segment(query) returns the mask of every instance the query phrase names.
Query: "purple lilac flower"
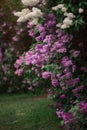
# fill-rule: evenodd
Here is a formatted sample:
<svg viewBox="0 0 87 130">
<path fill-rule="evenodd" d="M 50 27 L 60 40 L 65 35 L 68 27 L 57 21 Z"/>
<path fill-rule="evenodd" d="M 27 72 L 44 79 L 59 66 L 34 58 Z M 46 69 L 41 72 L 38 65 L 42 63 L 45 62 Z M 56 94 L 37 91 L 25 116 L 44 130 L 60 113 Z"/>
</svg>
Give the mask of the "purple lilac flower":
<svg viewBox="0 0 87 130">
<path fill-rule="evenodd" d="M 50 47 L 52 46 L 48 45 L 44 45 L 42 49 L 39 51 L 42 53 L 47 53 L 48 54 L 50 50 Z"/>
<path fill-rule="evenodd" d="M 19 41 L 17 40 L 19 39 L 15 36 L 11 38 L 13 39 L 12 40 L 15 42 Z"/>
<path fill-rule="evenodd" d="M 69 80 L 71 79 L 67 80 L 66 81 L 66 85 L 70 87 L 73 86 L 73 80 Z"/>
<path fill-rule="evenodd" d="M 83 102 L 85 101 L 79 103 L 79 110 L 84 113 L 87 113 L 87 102 Z"/>
<path fill-rule="evenodd" d="M 50 13 L 51 14 L 47 14 L 45 17 L 45 18 L 47 21 L 50 20 L 54 20 L 55 21 L 56 20 L 56 16 L 54 14 Z"/>
<path fill-rule="evenodd" d="M 59 38 L 64 35 L 65 35 L 64 31 L 59 29 L 57 29 L 56 32 L 58 38 Z"/>
<path fill-rule="evenodd" d="M 67 125 L 70 123 L 71 123 L 75 124 L 76 122 L 76 117 L 71 114 L 73 113 L 70 113 L 66 112 L 68 113 L 61 111 L 63 110 L 57 110 L 56 113 L 58 117 L 63 119 L 64 120 L 64 124 Z"/>
<path fill-rule="evenodd" d="M 37 86 L 39 84 L 38 81 L 34 83 L 33 86 Z"/>
<path fill-rule="evenodd" d="M 54 50 L 62 48 L 64 46 L 63 42 L 60 42 L 58 41 L 54 43 L 53 46 Z"/>
<path fill-rule="evenodd" d="M 63 63 L 64 68 L 65 67 L 68 67 L 72 65 L 72 61 L 70 60 L 69 60 Z"/>
<path fill-rule="evenodd" d="M 59 98 L 63 99 L 67 96 L 64 94 L 63 94 L 59 96 L 61 97 Z"/>
<path fill-rule="evenodd" d="M 40 33 L 40 38 L 42 42 L 45 38 L 46 36 L 46 31 L 44 31 Z"/>
<path fill-rule="evenodd" d="M 65 74 L 69 72 L 69 68 L 66 68 L 63 70 L 64 74 Z"/>
<path fill-rule="evenodd" d="M 79 69 L 85 72 L 87 72 L 87 67 L 82 67 Z"/>
<path fill-rule="evenodd" d="M 56 29 L 56 26 L 57 22 L 56 18 L 54 14 L 47 14 L 45 17 L 45 22 L 44 26 L 49 33 L 53 33 Z"/>
<path fill-rule="evenodd" d="M 26 65 L 30 65 L 32 60 L 32 55 L 34 55 L 34 52 L 32 51 L 28 51 L 25 55 L 25 61 Z"/>
<path fill-rule="evenodd" d="M 74 78 L 73 80 L 73 84 L 77 84 L 79 82 L 79 78 Z"/>
<path fill-rule="evenodd" d="M 44 32 L 45 30 L 45 28 L 40 24 L 39 23 L 36 27 L 39 31 L 40 32 Z"/>
<path fill-rule="evenodd" d="M 65 87 L 65 85 L 63 81 L 61 84 L 60 82 L 60 85 L 62 89 L 63 90 L 67 89 Z"/>
<path fill-rule="evenodd" d="M 56 113 L 59 118 L 62 118 L 63 111 L 59 110 L 57 110 Z"/>
<path fill-rule="evenodd" d="M 51 76 L 51 72 L 45 72 L 47 71 L 43 72 L 42 73 L 42 78 L 45 79 L 49 78 Z"/>
<path fill-rule="evenodd" d="M 66 34 L 65 36 L 65 34 L 59 39 L 64 43 L 68 43 L 70 40 L 70 35 Z"/>
<path fill-rule="evenodd" d="M 52 80 L 52 84 L 54 87 L 58 86 L 58 80 L 56 78 Z"/>
<path fill-rule="evenodd" d="M 64 53 L 68 50 L 64 47 L 62 47 L 62 48 L 57 50 L 58 53 Z"/>
<path fill-rule="evenodd" d="M 56 75 L 58 79 L 59 81 L 60 79 L 62 75 L 62 73 L 61 75 L 60 73 Z"/>
<path fill-rule="evenodd" d="M 31 23 L 30 25 L 30 20 L 27 25 L 27 28 L 31 29 L 32 27 Z"/>
<path fill-rule="evenodd" d="M 28 30 L 29 37 L 30 36 L 34 38 L 35 37 L 34 30 Z"/>
<path fill-rule="evenodd" d="M 57 104 L 57 110 L 62 110 L 62 103 L 58 102 L 57 102 L 56 106 Z"/>
<path fill-rule="evenodd" d="M 15 72 L 15 74 L 18 74 L 16 75 L 21 76 L 23 72 L 24 69 L 22 67 L 21 69 L 17 69 Z"/>
<path fill-rule="evenodd" d="M 82 86 L 79 86 L 72 90 L 72 92 L 76 94 L 77 93 L 81 91 L 82 89 L 83 91 L 84 85 L 80 85 Z"/>
<path fill-rule="evenodd" d="M 80 52 L 80 51 L 71 50 L 70 53 L 73 55 L 71 56 L 75 58 L 79 56 Z"/>
<path fill-rule="evenodd" d="M 71 77 L 71 72 L 69 72 L 65 74 L 65 78 L 68 79 L 72 78 Z"/>
<path fill-rule="evenodd" d="M 31 86 L 27 88 L 29 89 L 27 90 L 31 90 L 30 91 L 34 88 Z"/>
<path fill-rule="evenodd" d="M 45 32 L 43 32 L 39 35 L 41 36 L 38 36 L 35 38 L 37 42 L 39 41 L 43 41 L 44 40 L 46 35 Z"/>
<path fill-rule="evenodd" d="M 65 125 L 69 125 L 67 124 L 71 123 L 75 124 L 76 122 L 76 117 L 73 116 L 72 113 L 68 113 L 64 112 L 62 115 L 62 119 L 64 120 Z"/>
<path fill-rule="evenodd" d="M 35 38 L 37 42 L 41 41 L 41 37 L 39 36 Z"/>
<path fill-rule="evenodd" d="M 51 35 L 46 35 L 45 39 L 43 41 L 44 43 L 51 44 L 55 38 L 54 35 L 50 34 Z"/>
<path fill-rule="evenodd" d="M 72 86 L 76 84 L 78 84 L 79 80 L 79 78 L 77 78 L 70 80 L 71 79 L 67 80 L 66 81 L 66 85 L 68 86 Z"/>
<path fill-rule="evenodd" d="M 37 44 L 35 47 L 36 52 L 37 51 L 40 51 L 43 47 L 43 45 L 41 44 Z"/>
<path fill-rule="evenodd" d="M 74 73 L 76 70 L 76 65 L 72 65 L 72 72 Z"/>
<path fill-rule="evenodd" d="M 68 67 L 74 64 L 72 62 L 69 58 L 69 57 L 66 56 L 62 58 L 61 63 L 64 67 Z"/>
<path fill-rule="evenodd" d="M 24 57 L 22 56 L 20 56 L 19 59 L 17 59 L 14 65 L 15 68 L 17 69 L 21 66 L 24 61 Z"/>
</svg>

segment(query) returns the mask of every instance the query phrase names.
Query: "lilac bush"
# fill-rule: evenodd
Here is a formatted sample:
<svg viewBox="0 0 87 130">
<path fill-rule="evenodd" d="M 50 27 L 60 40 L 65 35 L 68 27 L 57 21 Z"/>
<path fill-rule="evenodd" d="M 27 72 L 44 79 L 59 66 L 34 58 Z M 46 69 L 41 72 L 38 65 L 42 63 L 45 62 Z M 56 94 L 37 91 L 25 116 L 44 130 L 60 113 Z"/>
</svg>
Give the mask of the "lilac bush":
<svg viewBox="0 0 87 130">
<path fill-rule="evenodd" d="M 87 69 L 86 64 L 82 63 L 82 59 L 80 50 L 75 47 L 74 44 L 74 38 L 77 32 L 81 29 L 84 24 L 83 17 L 82 15 L 84 11 L 85 6 L 87 6 L 87 2 L 82 2 L 80 1 L 78 6 L 73 7 L 73 4 L 75 4 L 75 1 L 63 1 L 61 0 L 54 4 L 53 5 L 54 0 L 51 0 L 47 1 L 47 3 L 42 0 L 41 2 L 38 0 L 38 2 L 35 1 L 35 3 L 32 3 L 31 1 L 26 4 L 26 1 L 22 1 L 24 5 L 31 7 L 27 10 L 27 12 L 23 10 L 20 12 L 16 12 L 15 15 L 19 17 L 17 21 L 19 22 L 23 22 L 27 21 L 28 34 L 33 38 L 34 42 L 29 51 L 24 53 L 16 62 L 14 65 L 16 69 L 15 73 L 19 76 L 20 75 L 25 75 L 25 81 L 29 86 L 29 90 L 32 90 L 38 86 L 42 87 L 43 86 L 46 90 L 48 93 L 52 94 L 53 99 L 56 103 L 56 112 L 57 116 L 61 119 L 61 126 L 67 130 L 86 130 L 86 126 L 87 116 L 86 117 L 87 110 L 86 112 L 87 104 L 87 98 L 86 93 L 87 95 L 86 86 L 87 86 L 86 75 Z"/>
<path fill-rule="evenodd" d="M 21 40 L 24 36 L 25 37 L 24 40 L 25 40 L 27 36 L 25 36 L 26 31 L 24 27 L 22 27 L 20 23 L 15 23 L 15 20 L 13 20 L 13 16 L 14 11 L 10 12 L 10 15 L 8 10 L 8 14 L 7 14 L 5 9 L 4 8 L 0 8 L 0 18 L 1 16 L 0 23 L 0 93 L 4 93 L 6 92 L 11 93 L 17 91 L 15 92 L 20 91 L 22 91 L 22 88 L 25 89 L 26 86 L 24 84 L 24 88 L 23 85 L 22 86 L 20 85 L 23 84 L 23 78 L 21 77 L 18 78 L 15 74 L 14 63 L 15 61 L 24 50 L 26 50 L 23 46 L 22 49 L 19 49 L 19 43 L 21 47 L 22 46 L 24 45 L 22 44 L 26 44 Z M 12 20 L 10 21 L 7 20 L 7 15 L 12 18 Z M 20 73 L 21 75 L 21 70 Z M 29 37 L 28 39 L 30 39 Z"/>
</svg>

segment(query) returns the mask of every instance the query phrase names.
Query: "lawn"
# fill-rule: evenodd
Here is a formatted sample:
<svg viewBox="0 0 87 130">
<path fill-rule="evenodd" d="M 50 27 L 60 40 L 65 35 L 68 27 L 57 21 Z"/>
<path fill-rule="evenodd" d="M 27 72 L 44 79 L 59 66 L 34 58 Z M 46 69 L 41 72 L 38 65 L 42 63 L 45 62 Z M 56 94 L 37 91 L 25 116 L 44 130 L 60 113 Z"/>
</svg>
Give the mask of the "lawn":
<svg viewBox="0 0 87 130">
<path fill-rule="evenodd" d="M 33 99 L 27 95 L 1 95 L 0 98 L 0 130 L 60 130 L 59 127 L 59 121 L 56 115 L 54 110 L 49 107 L 48 108 L 48 104 L 50 104 L 53 102 L 50 99 L 46 98 L 35 98 Z"/>
</svg>

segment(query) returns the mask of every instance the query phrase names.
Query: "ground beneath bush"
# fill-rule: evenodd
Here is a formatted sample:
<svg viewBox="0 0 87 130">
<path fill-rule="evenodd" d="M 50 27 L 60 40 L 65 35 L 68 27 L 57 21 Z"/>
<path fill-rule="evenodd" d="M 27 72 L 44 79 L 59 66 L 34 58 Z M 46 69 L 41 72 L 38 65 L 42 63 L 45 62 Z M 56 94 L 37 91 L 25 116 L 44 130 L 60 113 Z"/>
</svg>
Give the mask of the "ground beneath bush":
<svg viewBox="0 0 87 130">
<path fill-rule="evenodd" d="M 29 97 L 29 95 L 0 95 L 0 130 L 60 130 L 59 125 L 59 121 L 56 115 L 54 110 L 49 107 L 48 108 L 48 104 L 52 104 L 52 101 L 47 98 L 47 95 L 45 95 L 37 97 Z"/>
</svg>

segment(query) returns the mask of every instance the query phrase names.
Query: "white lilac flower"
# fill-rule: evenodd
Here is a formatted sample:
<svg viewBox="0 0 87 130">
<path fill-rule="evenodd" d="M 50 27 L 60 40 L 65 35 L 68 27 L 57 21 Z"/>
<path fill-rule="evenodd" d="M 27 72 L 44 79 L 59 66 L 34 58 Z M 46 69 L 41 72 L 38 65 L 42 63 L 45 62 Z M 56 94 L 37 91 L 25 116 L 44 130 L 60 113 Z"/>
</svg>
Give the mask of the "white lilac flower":
<svg viewBox="0 0 87 130">
<path fill-rule="evenodd" d="M 38 23 L 38 19 L 36 18 L 34 19 L 28 24 L 33 25 L 37 25 Z"/>
<path fill-rule="evenodd" d="M 84 11 L 84 9 L 80 8 L 79 8 L 78 12 L 81 13 L 85 12 Z"/>
<path fill-rule="evenodd" d="M 28 13 L 31 11 L 27 8 L 21 10 L 23 11 L 21 12 Z"/>
<path fill-rule="evenodd" d="M 66 12 L 67 10 L 67 8 L 65 7 L 63 7 L 61 8 L 62 12 Z"/>
<path fill-rule="evenodd" d="M 68 25 L 72 25 L 73 24 L 73 20 L 68 18 L 67 16 L 63 21 L 63 23 L 67 25 L 68 27 Z"/>
<path fill-rule="evenodd" d="M 63 24 L 59 23 L 55 26 L 57 27 L 61 27 L 61 25 Z"/>
<path fill-rule="evenodd" d="M 71 19 L 75 18 L 75 15 L 72 13 L 67 13 L 66 17 L 67 16 L 70 20 Z"/>
<path fill-rule="evenodd" d="M 14 15 L 20 17 L 23 15 L 25 15 L 31 12 L 30 11 L 27 7 L 26 9 L 24 9 L 20 12 L 15 12 Z"/>
<path fill-rule="evenodd" d="M 22 3 L 26 6 L 33 6 L 37 5 L 40 1 L 41 0 L 21 0 Z"/>
<path fill-rule="evenodd" d="M 18 22 L 24 22 L 30 19 L 30 20 L 34 20 L 32 21 L 32 25 L 33 23 L 35 26 L 38 20 L 36 20 L 40 18 L 44 15 L 43 14 L 40 9 L 39 9 L 35 7 L 33 7 L 31 12 L 28 8 L 27 10 L 27 8 L 22 10 L 23 11 L 14 13 L 14 15 L 19 17 L 17 21 Z M 34 24 L 34 23 L 35 23 L 35 24 Z"/>
<path fill-rule="evenodd" d="M 18 18 L 17 22 L 26 22 L 26 20 L 25 16 L 22 16 Z"/>
<path fill-rule="evenodd" d="M 69 25 L 63 24 L 61 25 L 61 29 L 65 29 L 71 27 Z"/>
<path fill-rule="evenodd" d="M 27 19 L 25 20 L 33 19 L 35 17 L 35 13 L 33 12 L 28 13 L 25 17 Z"/>
<path fill-rule="evenodd" d="M 52 10 L 57 11 L 58 10 L 58 6 L 54 6 L 53 8 L 52 6 Z"/>
<path fill-rule="evenodd" d="M 19 17 L 17 21 L 18 22 L 25 22 L 27 20 L 26 17 L 27 14 L 31 12 L 30 11 L 27 7 L 26 9 L 24 9 L 20 12 L 15 12 L 14 15 Z"/>
<path fill-rule="evenodd" d="M 29 13 L 25 16 L 27 20 L 28 19 L 31 18 L 31 19 L 35 18 L 39 18 L 43 16 L 43 14 L 40 9 L 39 9 L 35 7 L 33 7 L 32 10 L 33 11 Z"/>
<path fill-rule="evenodd" d="M 59 4 L 56 6 L 52 7 L 52 10 L 56 11 L 56 10 L 64 8 L 62 9 L 65 10 L 64 4 Z"/>
<path fill-rule="evenodd" d="M 39 9 L 35 7 L 33 7 L 32 9 L 32 13 L 33 11 L 35 13 L 35 17 L 42 17 L 43 15 L 43 14 L 40 9 Z"/>
<path fill-rule="evenodd" d="M 58 4 L 58 8 L 63 8 L 64 6 L 64 4 Z"/>
<path fill-rule="evenodd" d="M 23 12 L 15 12 L 14 15 L 18 17 L 21 17 L 22 13 Z"/>
<path fill-rule="evenodd" d="M 44 6 L 46 4 L 46 0 L 44 0 L 42 2 Z"/>
<path fill-rule="evenodd" d="M 68 12 L 64 12 L 64 16 L 67 16 L 68 14 Z"/>
</svg>

